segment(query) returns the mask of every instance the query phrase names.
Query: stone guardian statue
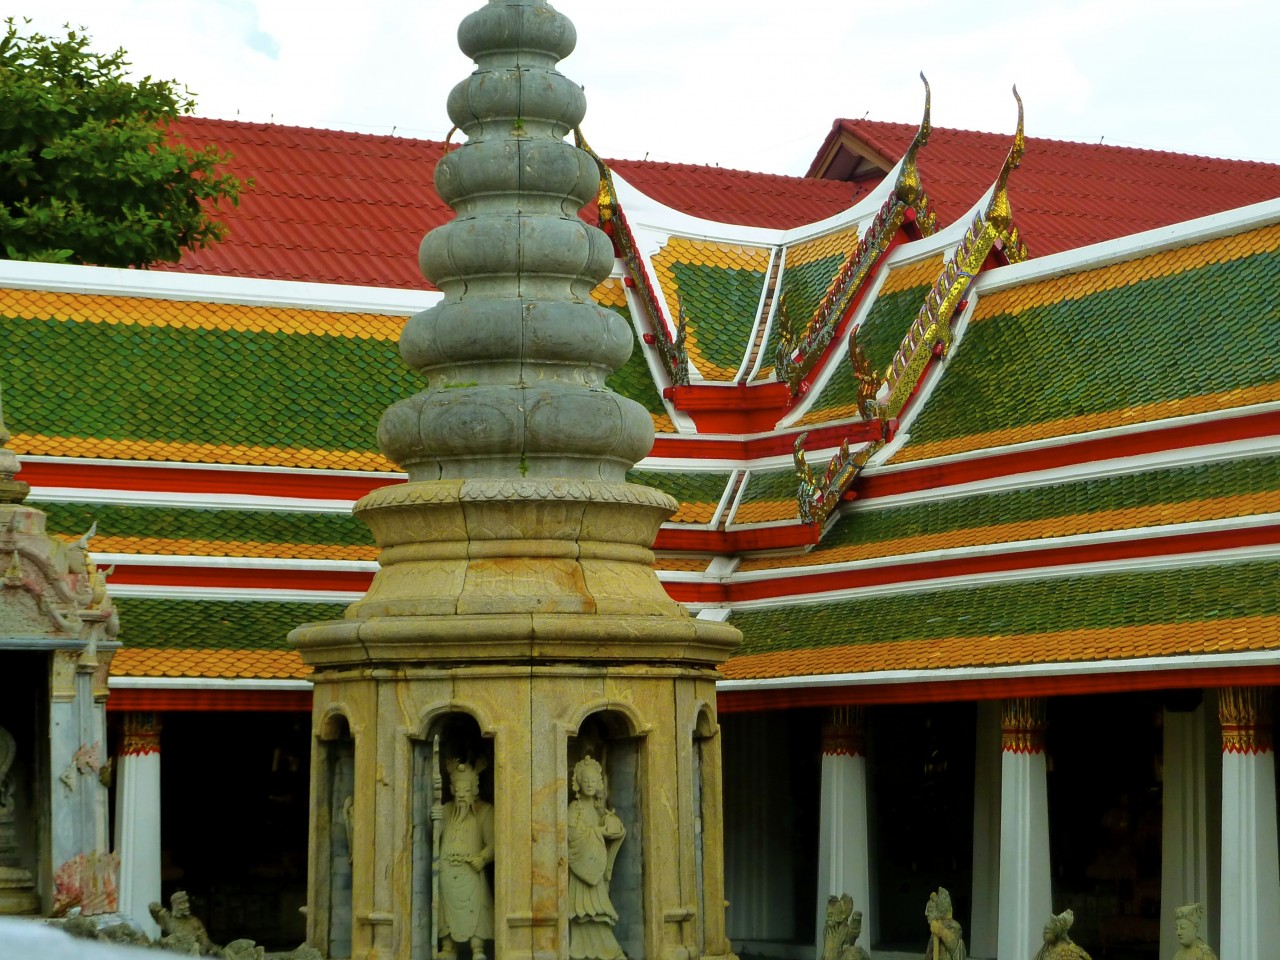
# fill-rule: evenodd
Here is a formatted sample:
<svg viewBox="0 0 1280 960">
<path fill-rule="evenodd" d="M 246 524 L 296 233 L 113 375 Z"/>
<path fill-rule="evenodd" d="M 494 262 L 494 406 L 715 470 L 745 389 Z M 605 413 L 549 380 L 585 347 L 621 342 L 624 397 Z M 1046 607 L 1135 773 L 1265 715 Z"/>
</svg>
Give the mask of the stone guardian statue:
<svg viewBox="0 0 1280 960">
<path fill-rule="evenodd" d="M 854 910 L 852 898 L 846 893 L 839 897 L 832 895 L 828 897 L 824 929 L 824 940 L 820 960 L 870 960 L 868 952 L 856 943 L 862 928 L 862 911 Z"/>
<path fill-rule="evenodd" d="M 606 789 L 602 766 L 588 754 L 573 767 L 572 784 L 575 797 L 568 809 L 569 960 L 625 960 L 625 955 L 611 930 L 619 918 L 609 896 L 609 886 L 618 848 L 626 834 L 623 825 L 614 812 L 606 807 Z"/>
<path fill-rule="evenodd" d="M 968 960 L 961 925 L 953 918 L 953 905 L 948 891 L 941 887 L 935 892 L 931 893 L 925 909 L 925 915 L 930 931 L 930 937 L 924 960 Z"/>
<path fill-rule="evenodd" d="M 1172 960 L 1218 960 L 1208 944 L 1199 936 L 1199 926 L 1204 914 L 1203 907 L 1199 902 L 1178 907 L 1175 912 L 1175 937 L 1180 945 Z"/>
<path fill-rule="evenodd" d="M 1074 913 L 1069 909 L 1059 914 L 1051 915 L 1045 925 L 1043 933 L 1044 944 L 1036 954 L 1034 960 L 1091 960 L 1090 955 L 1070 938 L 1069 931 L 1074 922 Z"/>
<path fill-rule="evenodd" d="M 476 764 L 451 759 L 447 765 L 453 799 L 442 807 L 433 804 L 431 816 L 439 824 L 440 842 L 438 863 L 439 893 L 438 932 L 441 958 L 454 958 L 458 942 L 469 941 L 472 960 L 485 960 L 485 941 L 494 937 L 494 903 L 485 869 L 494 859 L 494 825 L 493 806 L 478 797 L 479 775 L 485 765 L 483 759 Z"/>
</svg>

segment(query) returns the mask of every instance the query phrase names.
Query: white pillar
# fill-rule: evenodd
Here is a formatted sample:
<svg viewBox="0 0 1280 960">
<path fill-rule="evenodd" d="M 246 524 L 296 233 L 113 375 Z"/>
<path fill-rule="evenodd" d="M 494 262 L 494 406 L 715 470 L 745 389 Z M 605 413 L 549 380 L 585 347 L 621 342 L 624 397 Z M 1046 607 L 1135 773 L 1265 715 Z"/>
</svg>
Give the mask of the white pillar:
<svg viewBox="0 0 1280 960">
<path fill-rule="evenodd" d="M 1197 902 L 1210 904 L 1208 796 L 1207 791 L 1207 753 L 1204 708 L 1203 703 L 1192 710 L 1175 710 L 1165 707 L 1163 721 L 1162 850 L 1160 940 L 1160 957 L 1172 956 L 1179 948 L 1175 938 L 1175 912 L 1180 906 Z M 1200 926 L 1200 935 L 1210 943 L 1216 918 L 1207 912 Z"/>
<path fill-rule="evenodd" d="M 1045 703 L 1043 699 L 1004 700 L 1002 715 L 1001 809 L 1000 820 L 1000 891 L 997 954 L 1002 960 L 1033 956 L 1043 943 L 1042 934 L 1045 921 L 1052 912 L 1046 765 L 1044 749 Z"/>
<path fill-rule="evenodd" d="M 823 731 L 822 751 L 816 935 L 818 954 L 822 951 L 827 898 L 848 893 L 853 900 L 854 908 L 862 912 L 862 931 L 857 943 L 870 952 L 875 936 L 875 912 L 871 899 L 864 709 L 859 706 L 833 708 Z"/>
<path fill-rule="evenodd" d="M 1274 948 L 1276 919 L 1280 916 L 1280 845 L 1277 838 L 1276 788 L 1271 716 L 1271 688 L 1223 688 L 1219 694 L 1219 715 L 1223 737 L 1222 810 L 1221 956 L 1225 958 L 1263 957 Z"/>
<path fill-rule="evenodd" d="M 156 937 L 160 933 L 149 913 L 149 903 L 161 900 L 161 806 L 159 738 L 160 726 L 157 716 L 149 713 L 130 713 L 125 716 L 123 742 L 117 758 L 116 833 L 116 849 L 120 856 L 119 906 L 121 912 L 135 920 L 150 937 Z"/>
<path fill-rule="evenodd" d="M 996 958 L 999 915 L 1002 736 L 1001 731 L 1001 705 L 999 701 L 984 701 L 977 704 L 973 842 L 972 909 L 969 928 L 968 951 L 970 958 Z"/>
</svg>

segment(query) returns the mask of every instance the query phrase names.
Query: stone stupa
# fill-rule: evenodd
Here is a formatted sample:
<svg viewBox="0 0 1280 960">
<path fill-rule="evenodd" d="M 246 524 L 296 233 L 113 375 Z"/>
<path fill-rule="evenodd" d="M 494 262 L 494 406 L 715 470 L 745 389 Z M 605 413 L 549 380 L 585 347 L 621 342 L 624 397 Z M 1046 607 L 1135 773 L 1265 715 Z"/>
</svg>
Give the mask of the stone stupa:
<svg viewBox="0 0 1280 960">
<path fill-rule="evenodd" d="M 380 572 L 343 620 L 299 626 L 290 637 L 315 672 L 309 940 L 330 957 L 428 960 L 439 950 L 506 960 L 629 956 L 684 960 L 730 955 L 724 932 L 720 760 L 714 669 L 739 642 L 736 628 L 694 617 L 667 596 L 652 568 L 653 537 L 678 504 L 663 492 L 625 482 L 625 474 L 652 446 L 654 430 L 646 409 L 606 388 L 606 378 L 626 361 L 636 338 L 627 322 L 589 297 L 615 261 L 609 238 L 577 216 L 600 185 L 595 160 L 565 140 L 585 116 L 584 91 L 554 69 L 576 44 L 572 23 L 541 0 L 493 0 L 461 22 L 458 43 L 478 66 L 449 96 L 448 113 L 467 141 L 437 164 L 435 187 L 458 216 L 424 238 L 420 266 L 445 299 L 407 322 L 401 356 L 427 380 L 426 389 L 387 410 L 378 433 L 382 450 L 409 473 L 409 482 L 376 490 L 355 506 L 380 545 Z"/>
</svg>

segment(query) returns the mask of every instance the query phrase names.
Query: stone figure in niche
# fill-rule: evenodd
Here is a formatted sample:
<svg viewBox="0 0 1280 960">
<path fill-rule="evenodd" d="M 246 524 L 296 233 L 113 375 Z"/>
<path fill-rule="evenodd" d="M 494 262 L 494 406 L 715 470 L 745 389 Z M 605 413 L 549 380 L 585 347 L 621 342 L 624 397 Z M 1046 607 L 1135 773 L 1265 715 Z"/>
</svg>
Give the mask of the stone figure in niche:
<svg viewBox="0 0 1280 960">
<path fill-rule="evenodd" d="M 1043 934 L 1043 944 L 1033 960 L 1091 960 L 1088 953 L 1071 939 L 1069 931 L 1074 921 L 1073 911 L 1069 909 L 1062 913 L 1050 916 L 1044 927 Z"/>
<path fill-rule="evenodd" d="M 924 960 L 966 960 L 967 957 L 961 925 L 954 919 L 952 902 L 948 890 L 940 887 L 936 892 L 931 893 L 925 909 L 925 915 L 930 931 L 930 937 Z"/>
<path fill-rule="evenodd" d="M 573 767 L 572 784 L 575 799 L 570 802 L 568 810 L 568 831 L 569 955 L 572 960 L 622 960 L 625 956 L 612 931 L 619 917 L 609 897 L 609 886 L 618 849 L 625 835 L 624 826 L 616 814 L 606 806 L 606 785 L 601 765 L 588 754 Z"/>
<path fill-rule="evenodd" d="M 216 956 L 220 948 L 211 942 L 203 922 L 191 914 L 187 892 L 179 890 L 172 893 L 169 910 L 160 903 L 154 902 L 148 906 L 153 919 L 160 928 L 161 936 L 157 942 L 160 946 L 175 952 L 196 956 Z"/>
<path fill-rule="evenodd" d="M 853 909 L 853 900 L 847 893 L 839 897 L 832 895 L 828 898 L 824 931 L 824 942 L 821 960 L 871 960 L 866 950 L 856 944 L 862 928 L 862 912 Z"/>
<path fill-rule="evenodd" d="M 1199 927 L 1204 912 L 1200 903 L 1195 903 L 1178 907 L 1175 912 L 1175 934 L 1179 947 L 1172 960 L 1218 960 L 1208 944 L 1199 936 Z"/>
<path fill-rule="evenodd" d="M 485 869 L 494 859 L 494 822 L 492 805 L 478 797 L 479 775 L 485 764 L 450 760 L 447 765 L 453 800 L 443 806 L 433 805 L 431 815 L 440 830 L 438 873 L 439 887 L 438 935 L 441 942 L 440 957 L 454 958 L 458 942 L 469 941 L 472 960 L 485 960 L 485 941 L 494 937 L 494 903 Z"/>
</svg>

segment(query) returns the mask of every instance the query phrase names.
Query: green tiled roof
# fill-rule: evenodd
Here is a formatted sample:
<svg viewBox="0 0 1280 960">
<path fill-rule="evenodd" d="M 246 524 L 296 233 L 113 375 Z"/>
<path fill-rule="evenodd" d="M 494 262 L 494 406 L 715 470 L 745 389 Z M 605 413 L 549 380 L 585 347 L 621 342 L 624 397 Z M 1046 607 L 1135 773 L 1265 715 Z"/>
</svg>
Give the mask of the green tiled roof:
<svg viewBox="0 0 1280 960">
<path fill-rule="evenodd" d="M 120 616 L 122 644 L 134 648 L 272 650 L 289 649 L 286 639 L 291 629 L 305 622 L 342 619 L 346 605 L 339 603 L 154 599 L 127 597 L 114 600 Z"/>
<path fill-rule="evenodd" d="M 1002 314 L 971 324 L 933 394 L 911 427 L 911 445 L 1280 382 L 1280 251 L 1269 251 L 1142 281 L 1043 306 L 1033 306 L 1015 315 Z"/>
<path fill-rule="evenodd" d="M 894 357 L 908 328 L 919 312 L 931 285 L 925 284 L 878 297 L 868 312 L 858 331 L 858 343 L 874 370 L 882 379 Z"/>
<path fill-rule="evenodd" d="M 341 514 L 246 510 L 111 505 L 60 502 L 38 504 L 47 513 L 50 532 L 77 537 L 97 521 L 99 535 L 180 540 L 232 541 L 258 543 L 335 544 L 357 546 L 373 546 L 373 539 L 367 527 L 349 513 Z"/>
<path fill-rule="evenodd" d="M 698 351 L 702 357 L 718 366 L 736 370 L 742 362 L 760 303 L 766 276 L 765 272 L 736 268 L 724 268 L 676 262 L 671 265 L 685 310 L 690 336 L 696 339 Z"/>
<path fill-rule="evenodd" d="M 787 297 L 788 316 L 801 330 L 815 312 L 833 278 L 843 264 L 845 259 L 842 254 L 814 260 L 797 266 L 786 266 L 782 274 L 779 294 Z M 763 353 L 765 366 L 771 365 L 777 350 L 780 317 L 775 317 Z"/>
<path fill-rule="evenodd" d="M 671 471 L 651 470 L 632 470 L 627 473 L 627 481 L 655 488 L 667 493 L 683 503 L 703 503 L 718 504 L 731 475 L 730 471 L 688 471 L 680 469 Z"/>
<path fill-rule="evenodd" d="M 652 414 L 666 414 L 666 409 L 654 383 L 644 352 L 645 348 L 637 334 L 630 357 L 622 367 L 608 378 L 607 385 L 610 389 L 639 403 Z M 625 306 L 616 306 L 610 305 L 609 308 L 626 319 L 630 328 L 634 329 L 629 309 Z"/>
<path fill-rule="evenodd" d="M 77 322 L 0 317 L 6 344 L 0 375 L 5 385 L 6 414 L 27 433 L 61 436 L 178 441 L 255 446 L 341 450 L 376 450 L 376 425 L 387 406 L 424 388 L 424 381 L 403 366 L 395 343 L 380 339 L 324 335 L 179 328 L 142 324 Z"/>
<path fill-rule="evenodd" d="M 864 643 L 1039 633 L 1073 629 L 1187 623 L 1248 616 L 1280 614 L 1280 559 L 1171 569 L 1059 577 L 1042 580 L 994 584 L 734 612 L 729 621 L 743 631 L 744 640 L 736 655 Z"/>
<path fill-rule="evenodd" d="M 856 509 L 841 517 L 823 539 L 823 549 L 866 544 L 995 525 L 1140 507 L 1280 490 L 1280 456 L 1274 455 L 1210 462 L 1057 483 L 1041 486 L 877 509 Z"/>
</svg>

